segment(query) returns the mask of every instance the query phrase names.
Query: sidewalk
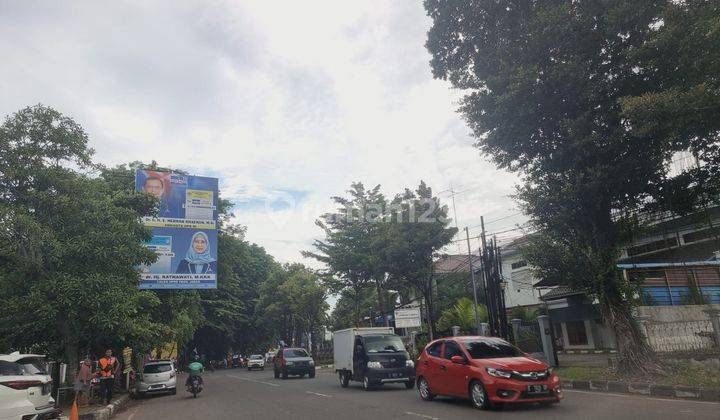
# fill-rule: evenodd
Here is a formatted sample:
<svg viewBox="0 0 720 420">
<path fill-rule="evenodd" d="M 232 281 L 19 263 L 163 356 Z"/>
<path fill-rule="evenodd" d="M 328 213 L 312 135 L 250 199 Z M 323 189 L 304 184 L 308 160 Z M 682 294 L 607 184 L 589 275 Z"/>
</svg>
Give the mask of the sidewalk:
<svg viewBox="0 0 720 420">
<path fill-rule="evenodd" d="M 130 399 L 129 394 L 122 394 L 112 399 L 109 405 L 91 405 L 79 409 L 79 416 L 80 420 L 108 420 L 115 414 L 127 405 Z M 62 407 L 63 413 L 61 419 L 65 420 L 69 419 L 71 407 Z"/>
</svg>

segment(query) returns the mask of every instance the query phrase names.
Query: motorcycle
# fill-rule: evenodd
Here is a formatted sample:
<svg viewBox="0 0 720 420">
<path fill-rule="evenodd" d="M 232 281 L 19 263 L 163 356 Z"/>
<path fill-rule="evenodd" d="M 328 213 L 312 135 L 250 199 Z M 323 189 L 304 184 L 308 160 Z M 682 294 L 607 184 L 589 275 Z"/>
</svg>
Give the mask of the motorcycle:
<svg viewBox="0 0 720 420">
<path fill-rule="evenodd" d="M 200 377 L 196 375 L 194 375 L 190 377 L 190 383 L 188 387 L 188 392 L 192 393 L 194 398 L 196 398 L 198 393 L 200 393 L 202 389 L 202 386 Z"/>
</svg>

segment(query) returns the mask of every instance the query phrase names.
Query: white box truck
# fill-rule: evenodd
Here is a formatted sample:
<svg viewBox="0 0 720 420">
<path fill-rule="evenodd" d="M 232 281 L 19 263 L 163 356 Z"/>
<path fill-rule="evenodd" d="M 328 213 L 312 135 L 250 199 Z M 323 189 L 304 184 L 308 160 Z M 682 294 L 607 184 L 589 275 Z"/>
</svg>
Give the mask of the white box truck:
<svg viewBox="0 0 720 420">
<path fill-rule="evenodd" d="M 351 328 L 333 332 L 334 366 L 342 387 L 347 387 L 350 381 L 362 382 L 363 388 L 367 390 L 388 383 L 404 383 L 407 389 L 412 389 L 415 384 L 415 367 L 400 337 L 396 335 L 391 327 L 383 328 Z"/>
</svg>

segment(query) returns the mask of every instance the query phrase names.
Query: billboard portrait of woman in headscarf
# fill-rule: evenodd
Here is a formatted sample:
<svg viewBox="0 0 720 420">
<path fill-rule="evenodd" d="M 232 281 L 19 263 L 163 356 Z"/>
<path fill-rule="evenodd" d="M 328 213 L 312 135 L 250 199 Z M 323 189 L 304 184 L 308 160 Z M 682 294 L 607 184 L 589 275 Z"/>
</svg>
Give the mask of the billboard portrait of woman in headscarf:
<svg viewBox="0 0 720 420">
<path fill-rule="evenodd" d="M 216 258 L 211 255 L 210 250 L 210 245 L 208 236 L 205 232 L 198 231 L 193 235 L 185 257 L 178 265 L 175 273 L 182 274 L 217 274 L 217 263 Z"/>
</svg>

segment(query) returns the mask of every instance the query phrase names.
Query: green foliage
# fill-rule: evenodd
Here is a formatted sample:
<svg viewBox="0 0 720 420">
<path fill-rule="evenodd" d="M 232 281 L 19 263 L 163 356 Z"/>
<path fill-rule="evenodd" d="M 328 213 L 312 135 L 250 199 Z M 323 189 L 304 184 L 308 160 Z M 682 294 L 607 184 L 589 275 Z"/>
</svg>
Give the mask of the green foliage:
<svg viewBox="0 0 720 420">
<path fill-rule="evenodd" d="M 520 306 L 512 308 L 511 313 L 510 319 L 520 319 L 526 322 L 531 322 L 536 320 L 540 313 L 539 309 L 535 308 L 521 307 Z"/>
<path fill-rule="evenodd" d="M 453 326 L 459 326 L 461 331 L 465 333 L 475 333 L 475 306 L 472 300 L 467 298 L 460 298 L 453 307 L 442 312 L 437 324 L 438 331 L 450 332 Z M 488 313 L 486 305 L 478 305 L 477 308 L 480 322 L 488 322 Z"/>
<path fill-rule="evenodd" d="M 379 191 L 379 186 L 367 191 L 362 183 L 353 183 L 349 192 L 350 198 L 332 197 L 340 207 L 336 212 L 323 215 L 317 223 L 325 232 L 325 239 L 314 243 L 317 253 L 305 251 L 304 255 L 315 258 L 327 266 L 328 283 L 332 292 L 345 292 L 345 300 L 341 308 L 347 316 L 347 310 L 354 307 L 356 312 L 351 318 L 357 322 L 365 313 L 360 312 L 359 300 L 350 305 L 347 298 L 359 299 L 367 287 L 375 288 L 378 313 L 383 315 L 392 310 L 396 300 L 386 295 L 388 290 L 398 291 L 400 297 L 406 299 L 412 296 L 423 298 L 433 314 L 433 290 L 432 263 L 434 254 L 451 241 L 457 229 L 448 228 L 447 207 L 442 205 L 425 183 L 421 182 L 415 191 L 407 189 L 393 198 L 390 202 Z M 430 325 L 434 329 L 434 321 L 431 316 Z"/>
<path fill-rule="evenodd" d="M 616 333 L 624 368 L 646 370 L 657 366 L 647 359 L 650 353 L 631 317 L 631 303 L 638 290 L 617 274 L 614 265 L 621 248 L 630 241 L 634 223 L 632 215 L 649 202 L 666 205 L 662 192 L 669 178 L 667 164 L 676 152 L 689 150 L 703 157 L 708 164 L 703 178 L 691 177 L 684 185 L 712 180 L 717 184 L 718 128 L 717 47 L 717 5 L 713 2 L 637 1 L 633 0 L 536 2 L 484 1 L 460 4 L 443 0 L 425 0 L 425 7 L 433 22 L 426 45 L 433 57 L 431 63 L 434 77 L 449 80 L 453 87 L 466 91 L 459 107 L 476 137 L 476 146 L 501 168 L 519 172 L 524 178 L 516 196 L 537 231 L 525 253 L 541 278 L 552 278 L 598 298 L 603 314 Z M 671 209 L 693 207 L 692 202 Z M 689 104 L 707 109 L 686 109 Z M 691 198 L 708 195 L 696 192 Z"/>
</svg>

